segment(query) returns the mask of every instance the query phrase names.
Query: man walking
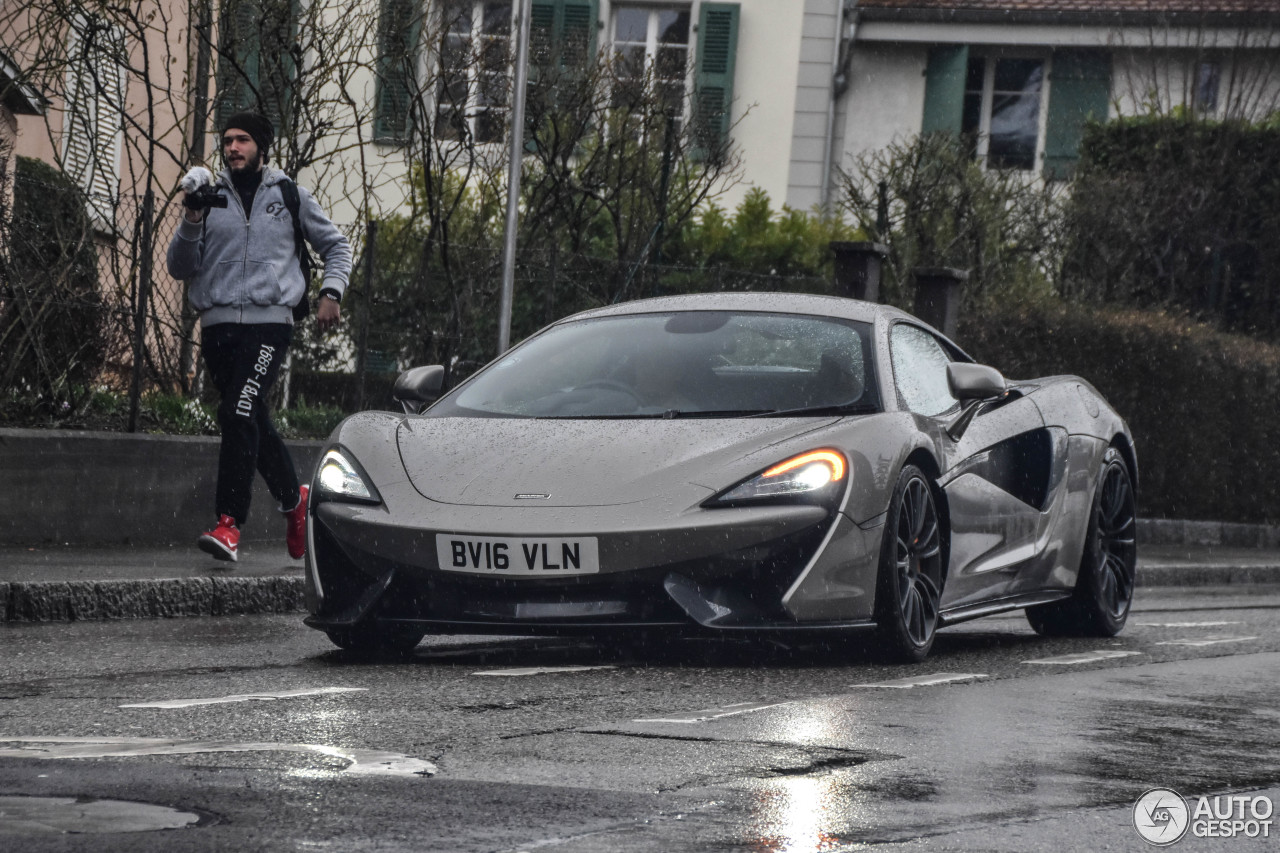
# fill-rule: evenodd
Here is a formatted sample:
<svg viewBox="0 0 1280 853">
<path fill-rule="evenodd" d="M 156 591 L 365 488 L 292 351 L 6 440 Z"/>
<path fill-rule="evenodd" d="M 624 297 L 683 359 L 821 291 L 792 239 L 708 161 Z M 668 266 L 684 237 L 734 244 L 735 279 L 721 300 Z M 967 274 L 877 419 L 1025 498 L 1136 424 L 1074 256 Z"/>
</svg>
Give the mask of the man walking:
<svg viewBox="0 0 1280 853">
<path fill-rule="evenodd" d="M 192 168 L 183 179 L 185 213 L 168 250 L 167 263 L 171 276 L 190 281 L 190 301 L 201 317 L 202 350 L 210 376 L 221 397 L 218 413 L 221 437 L 215 507 L 218 524 L 198 538 L 198 547 L 221 560 L 236 561 L 241 528 L 247 520 L 255 467 L 285 516 L 287 553 L 295 559 L 304 555 L 307 486 L 300 485 L 289 451 L 272 424 L 265 399 L 277 377 L 293 335 L 293 308 L 304 298 L 307 285 L 300 265 L 292 205 L 303 235 L 325 264 L 316 314 L 318 329 L 327 330 L 340 320 L 339 304 L 348 280 L 352 259 L 349 243 L 306 190 L 291 186 L 283 171 L 266 166 L 275 135 L 270 121 L 260 115 L 246 112 L 233 115 L 224 122 L 221 144 L 225 169 L 216 177 L 201 167 Z"/>
</svg>

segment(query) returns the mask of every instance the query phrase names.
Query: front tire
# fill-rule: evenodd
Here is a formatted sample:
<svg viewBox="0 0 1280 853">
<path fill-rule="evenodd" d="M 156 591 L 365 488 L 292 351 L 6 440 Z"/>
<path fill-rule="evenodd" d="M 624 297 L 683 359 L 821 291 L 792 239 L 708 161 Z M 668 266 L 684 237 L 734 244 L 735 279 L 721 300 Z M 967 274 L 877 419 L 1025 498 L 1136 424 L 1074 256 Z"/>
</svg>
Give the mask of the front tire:
<svg viewBox="0 0 1280 853">
<path fill-rule="evenodd" d="M 373 658 L 389 658 L 406 656 L 412 652 L 425 636 L 425 632 L 401 626 L 388 627 L 371 621 L 347 628 L 334 628 L 326 631 L 327 636 L 336 646 L 359 656 Z"/>
<path fill-rule="evenodd" d="M 1111 446 L 1104 456 L 1090 514 L 1083 557 L 1075 591 L 1071 599 L 1028 608 L 1026 612 L 1028 621 L 1037 633 L 1047 636 L 1083 636 L 1110 637 L 1119 634 L 1127 621 L 1136 580 L 1136 499 L 1129 470 L 1118 450 Z"/>
<path fill-rule="evenodd" d="M 875 605 L 878 647 L 883 657 L 894 661 L 916 663 L 923 661 L 932 647 L 939 620 L 939 606 L 944 577 L 943 529 L 933 487 L 924 472 L 913 464 L 902 470 L 892 495 L 880 558 Z"/>
</svg>

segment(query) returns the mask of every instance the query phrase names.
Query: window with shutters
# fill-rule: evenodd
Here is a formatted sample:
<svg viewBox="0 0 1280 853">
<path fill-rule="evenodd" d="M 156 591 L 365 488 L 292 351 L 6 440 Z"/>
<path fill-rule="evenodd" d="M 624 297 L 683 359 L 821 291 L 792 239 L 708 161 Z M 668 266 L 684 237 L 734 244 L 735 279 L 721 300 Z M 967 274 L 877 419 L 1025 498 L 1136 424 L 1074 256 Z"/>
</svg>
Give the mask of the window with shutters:
<svg viewBox="0 0 1280 853">
<path fill-rule="evenodd" d="M 1035 170 L 1040 152 L 1043 97 L 1046 63 L 1042 58 L 1014 58 L 971 56 L 968 61 L 963 101 L 961 132 L 975 139 L 975 158 L 990 167 L 1026 170 Z"/>
<path fill-rule="evenodd" d="M 415 104 L 418 53 L 417 48 L 420 20 L 415 0 L 382 0 L 378 26 L 378 52 L 374 123 L 374 139 L 380 142 L 402 142 L 407 140 L 411 126 L 410 113 Z"/>
<path fill-rule="evenodd" d="M 435 132 L 437 137 L 475 143 L 502 143 L 505 139 L 512 69 L 513 27 L 511 3 L 500 0 L 453 0 L 445 5 L 445 25 L 440 52 L 440 68 L 437 86 Z"/>
<path fill-rule="evenodd" d="M 289 115 L 288 102 L 291 93 L 296 53 L 297 0 L 227 0 L 222 7 L 218 44 L 216 120 L 219 125 L 229 116 L 240 111 L 251 110 L 270 117 L 278 136 L 285 128 L 285 121 Z"/>
<path fill-rule="evenodd" d="M 84 190 L 91 217 L 96 227 L 110 229 L 114 224 L 114 212 L 119 193 L 125 88 L 126 42 L 122 31 L 89 18 L 81 17 L 74 21 L 69 33 L 65 109 L 63 121 L 62 157 L 63 171 Z"/>
</svg>

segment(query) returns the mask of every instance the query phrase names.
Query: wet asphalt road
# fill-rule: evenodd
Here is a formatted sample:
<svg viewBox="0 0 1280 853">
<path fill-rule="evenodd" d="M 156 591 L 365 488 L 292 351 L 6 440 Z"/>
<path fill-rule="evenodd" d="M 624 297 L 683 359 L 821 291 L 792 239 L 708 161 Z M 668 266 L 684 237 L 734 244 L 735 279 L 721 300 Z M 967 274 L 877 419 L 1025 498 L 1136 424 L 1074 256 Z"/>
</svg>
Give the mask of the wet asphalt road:
<svg viewBox="0 0 1280 853">
<path fill-rule="evenodd" d="M 462 637 L 428 640 L 410 661 L 373 664 L 350 659 L 292 616 L 0 626 L 0 816 L 0 850 L 528 851 L 1149 850 L 1132 826 L 1134 801 L 1148 788 L 1169 787 L 1183 795 L 1259 793 L 1280 801 L 1280 590 L 1249 586 L 1233 590 L 1143 589 L 1128 630 L 1115 640 L 1045 640 L 1034 635 L 1020 615 L 990 618 L 943 631 L 929 661 L 915 668 L 871 663 L 854 644 L 787 648 L 773 643 L 677 643 L 636 653 L 573 641 Z M 109 833 L 100 811 L 108 798 L 180 809 L 175 829 Z M 1279 838 L 1198 840 L 1189 836 L 1172 849 L 1259 850 L 1280 845 Z M 922 675 L 956 679 L 907 689 L 883 684 Z M 120 707 L 229 696 L 241 699 L 180 707 Z M 242 697 L 318 690 L 275 700 Z M 51 821 L 77 834 L 42 831 Z"/>
</svg>

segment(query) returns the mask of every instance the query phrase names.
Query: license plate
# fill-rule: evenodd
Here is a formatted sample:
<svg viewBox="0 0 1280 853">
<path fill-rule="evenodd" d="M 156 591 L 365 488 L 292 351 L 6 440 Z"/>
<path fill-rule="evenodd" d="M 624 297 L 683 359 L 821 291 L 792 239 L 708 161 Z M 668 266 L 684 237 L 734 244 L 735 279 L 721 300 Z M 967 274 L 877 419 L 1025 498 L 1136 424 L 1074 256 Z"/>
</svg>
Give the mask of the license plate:
<svg viewBox="0 0 1280 853">
<path fill-rule="evenodd" d="M 591 574 L 599 573 L 597 538 L 499 537 L 459 536 L 448 534 L 437 534 L 436 540 L 438 564 L 442 570 L 476 574 L 499 575 L 517 577 L 537 577 Z"/>
</svg>

